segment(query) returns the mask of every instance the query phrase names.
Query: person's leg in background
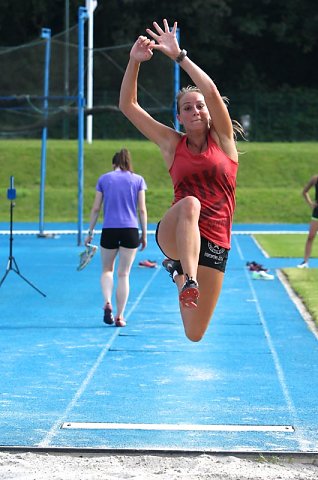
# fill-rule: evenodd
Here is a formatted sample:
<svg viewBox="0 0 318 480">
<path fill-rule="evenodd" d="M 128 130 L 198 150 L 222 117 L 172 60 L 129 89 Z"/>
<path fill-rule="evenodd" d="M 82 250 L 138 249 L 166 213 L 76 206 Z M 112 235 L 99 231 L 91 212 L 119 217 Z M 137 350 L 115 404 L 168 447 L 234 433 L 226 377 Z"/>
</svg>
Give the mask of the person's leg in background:
<svg viewBox="0 0 318 480">
<path fill-rule="evenodd" d="M 309 261 L 311 254 L 313 243 L 315 239 L 318 229 L 318 219 L 313 219 L 310 224 L 309 232 L 308 235 L 305 246 L 304 259 L 302 263 L 298 265 L 298 268 L 308 268 L 309 264 Z"/>
<path fill-rule="evenodd" d="M 126 305 L 128 300 L 130 288 L 130 274 L 131 268 L 137 252 L 137 248 L 133 248 L 119 247 L 119 257 L 117 275 L 116 302 L 117 311 L 116 312 L 116 326 L 125 326 L 124 313 Z"/>
<path fill-rule="evenodd" d="M 118 249 L 108 249 L 101 247 L 102 270 L 101 277 L 101 287 L 104 300 L 104 322 L 110 325 L 114 323 L 114 320 L 112 312 L 112 303 L 111 305 L 114 280 L 114 267 L 116 256 L 118 252 Z"/>
</svg>

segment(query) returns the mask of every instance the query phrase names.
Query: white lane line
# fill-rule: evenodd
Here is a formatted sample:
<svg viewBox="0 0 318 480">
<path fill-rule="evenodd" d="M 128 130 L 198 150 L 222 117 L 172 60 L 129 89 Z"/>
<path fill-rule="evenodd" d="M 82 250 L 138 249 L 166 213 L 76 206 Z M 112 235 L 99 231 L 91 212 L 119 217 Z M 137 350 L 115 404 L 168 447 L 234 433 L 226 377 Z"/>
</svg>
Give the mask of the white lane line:
<svg viewBox="0 0 318 480">
<path fill-rule="evenodd" d="M 295 407 L 290 394 L 282 367 L 276 350 L 273 343 L 261 306 L 248 271 L 245 268 L 245 275 L 247 279 L 256 307 L 264 332 L 267 343 L 273 358 L 274 365 L 278 378 L 287 406 L 290 415 L 293 423 L 293 425 L 299 425 L 300 423 L 298 418 L 297 411 Z M 307 443 L 303 436 L 298 433 L 296 435 L 296 439 L 298 442 L 301 449 L 305 449 Z M 242 259 L 244 258 L 238 242 L 237 236 L 234 241 L 240 257 Z"/>
<path fill-rule="evenodd" d="M 122 328 L 116 328 L 115 332 L 112 336 L 107 344 L 103 348 L 101 352 L 77 391 L 65 410 L 53 425 L 44 438 L 38 445 L 40 447 L 48 447 L 60 428 L 61 425 L 74 407 L 77 402 L 83 394 L 101 363 L 120 332 Z M 155 269 L 151 277 L 142 290 L 126 316 L 127 321 L 131 315 L 136 308 L 139 304 L 145 293 L 159 272 L 161 268 L 160 266 L 159 268 Z"/>
<path fill-rule="evenodd" d="M 244 258 L 243 253 L 240 246 L 237 238 L 234 238 L 235 245 L 239 255 L 240 260 L 243 260 Z"/>
<path fill-rule="evenodd" d="M 250 229 L 252 230 L 241 230 L 243 231 L 237 230 L 232 230 L 232 235 L 247 235 L 268 234 L 278 235 L 283 234 L 288 234 L 292 235 L 295 234 L 299 234 L 303 235 L 304 234 L 308 234 L 308 230 L 296 230 L 298 231 L 290 230 L 254 230 Z"/>
<path fill-rule="evenodd" d="M 268 234 L 292 234 L 299 234 L 301 235 L 308 234 L 308 230 L 300 230 L 298 231 L 288 230 L 238 230 L 233 230 L 231 235 L 245 235 Z M 43 230 L 43 234 L 54 235 L 54 234 L 63 235 L 77 235 L 79 230 L 71 229 L 49 229 L 44 231 Z M 30 229 L 17 229 L 13 230 L 13 234 L 18 235 L 38 235 L 40 230 Z M 5 229 L 0 231 L 0 235 L 9 235 L 11 230 Z M 149 230 L 147 230 L 147 234 L 151 234 L 153 235 L 157 232 L 154 228 Z M 102 230 L 99 229 L 95 230 L 95 234 L 101 234 Z"/>
<path fill-rule="evenodd" d="M 263 248 L 255 237 L 256 236 L 252 235 L 251 238 L 256 245 L 257 247 L 262 253 L 265 258 L 269 258 L 269 255 Z"/>
<path fill-rule="evenodd" d="M 290 415 L 292 420 L 293 425 L 299 425 L 300 423 L 298 418 L 297 411 L 292 400 L 281 364 L 267 325 L 267 323 L 264 315 L 250 276 L 246 268 L 245 270 L 245 275 L 247 279 L 253 298 L 255 302 L 256 309 L 262 325 L 267 343 L 273 359 L 274 365 L 278 378 L 287 406 Z M 303 436 L 296 432 L 296 440 L 299 444 L 301 450 L 305 449 L 307 442 Z M 240 247 L 239 247 L 237 238 L 234 239 L 237 248 L 240 253 Z"/>
<path fill-rule="evenodd" d="M 66 422 L 61 425 L 61 429 L 83 429 L 106 430 L 133 430 L 156 431 L 218 431 L 241 432 L 251 431 L 262 432 L 286 432 L 293 433 L 294 429 L 293 426 L 287 425 L 224 425 L 185 424 L 149 424 L 143 423 L 139 424 L 129 423 L 118 423 L 96 422 Z"/>
<path fill-rule="evenodd" d="M 44 230 L 42 235 L 76 235 L 78 234 L 78 230 L 72 229 L 52 229 L 48 230 Z M 39 230 L 35 230 L 33 229 L 29 230 L 25 229 L 15 229 L 17 230 L 13 230 L 13 234 L 18 235 L 33 235 L 37 236 L 39 234 Z M 10 230 L 0 230 L 0 235 L 8 235 L 10 234 Z M 155 234 L 157 230 L 147 230 L 147 234 Z M 102 230 L 98 229 L 94 231 L 96 235 L 103 233 L 102 232 Z"/>
</svg>

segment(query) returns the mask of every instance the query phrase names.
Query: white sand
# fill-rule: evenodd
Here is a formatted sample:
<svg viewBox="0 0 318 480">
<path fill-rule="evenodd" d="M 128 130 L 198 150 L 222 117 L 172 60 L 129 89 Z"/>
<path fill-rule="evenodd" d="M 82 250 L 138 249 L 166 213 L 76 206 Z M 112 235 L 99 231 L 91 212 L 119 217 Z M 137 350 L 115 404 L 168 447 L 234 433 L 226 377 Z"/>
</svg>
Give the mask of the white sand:
<svg viewBox="0 0 318 480">
<path fill-rule="evenodd" d="M 296 461 L 289 458 L 272 457 L 242 458 L 231 456 L 200 454 L 202 455 L 120 455 L 106 454 L 92 455 L 84 454 L 80 456 L 64 454 L 28 453 L 16 453 L 0 452 L 0 480 L 105 480 L 114 479 L 123 480 L 127 479 L 150 480 L 202 480 L 206 479 L 221 480 L 318 480 L 318 459 L 312 456 L 308 459 L 300 459 Z"/>
</svg>

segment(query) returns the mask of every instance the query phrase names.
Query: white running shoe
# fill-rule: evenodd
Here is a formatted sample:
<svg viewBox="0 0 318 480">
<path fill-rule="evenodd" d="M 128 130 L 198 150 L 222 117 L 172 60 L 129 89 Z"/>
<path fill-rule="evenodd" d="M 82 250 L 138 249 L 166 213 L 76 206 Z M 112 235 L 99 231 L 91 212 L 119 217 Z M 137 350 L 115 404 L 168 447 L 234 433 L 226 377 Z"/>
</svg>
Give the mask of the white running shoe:
<svg viewBox="0 0 318 480">
<path fill-rule="evenodd" d="M 305 268 L 309 268 L 309 266 L 308 262 L 304 261 L 298 265 L 297 264 L 297 268 L 303 269 Z"/>
<path fill-rule="evenodd" d="M 272 275 L 264 271 L 254 271 L 252 274 L 252 278 L 255 280 L 274 280 L 274 275 Z"/>
</svg>

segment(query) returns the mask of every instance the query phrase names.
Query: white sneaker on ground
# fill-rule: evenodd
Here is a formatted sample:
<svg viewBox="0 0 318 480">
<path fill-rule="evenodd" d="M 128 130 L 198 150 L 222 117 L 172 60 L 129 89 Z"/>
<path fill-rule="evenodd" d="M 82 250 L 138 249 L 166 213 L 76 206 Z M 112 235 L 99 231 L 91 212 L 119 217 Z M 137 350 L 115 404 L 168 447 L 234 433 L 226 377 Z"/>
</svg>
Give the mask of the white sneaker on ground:
<svg viewBox="0 0 318 480">
<path fill-rule="evenodd" d="M 301 262 L 298 266 L 297 264 L 297 268 L 305 269 L 303 268 L 309 268 L 309 266 L 308 262 L 305 261 Z"/>
<path fill-rule="evenodd" d="M 255 280 L 274 280 L 274 275 L 272 275 L 264 271 L 254 271 L 252 274 L 252 278 Z"/>
</svg>

